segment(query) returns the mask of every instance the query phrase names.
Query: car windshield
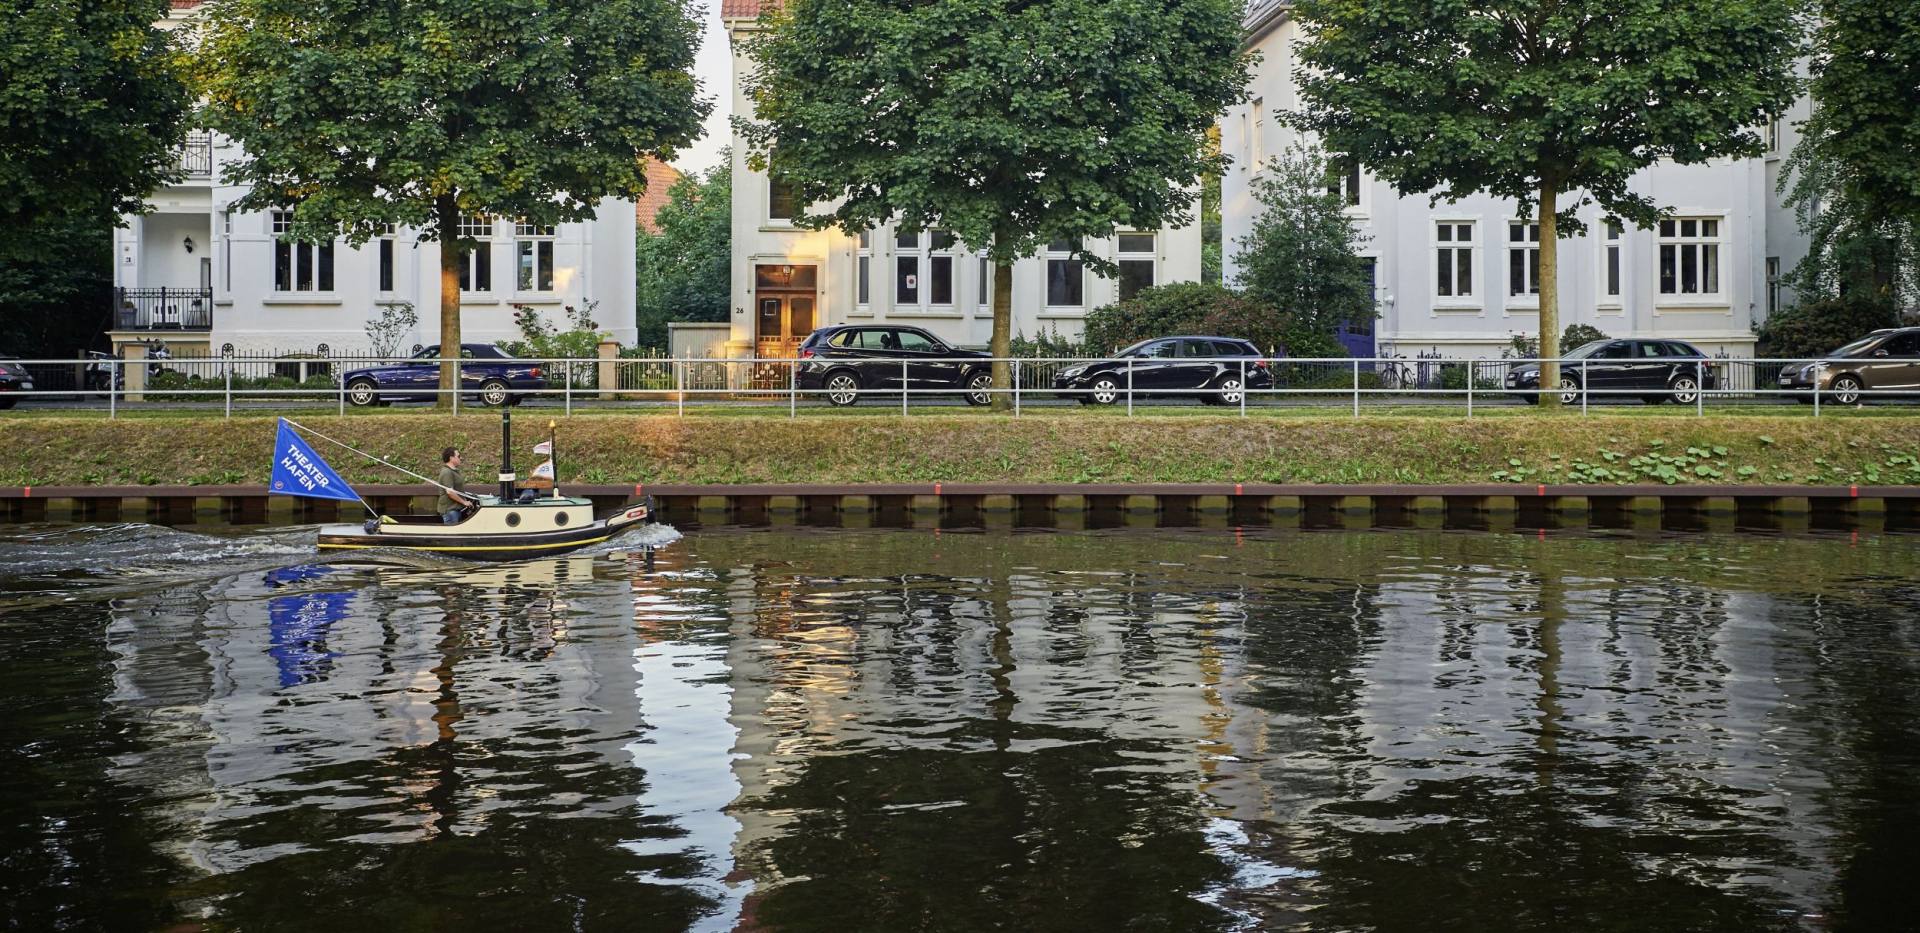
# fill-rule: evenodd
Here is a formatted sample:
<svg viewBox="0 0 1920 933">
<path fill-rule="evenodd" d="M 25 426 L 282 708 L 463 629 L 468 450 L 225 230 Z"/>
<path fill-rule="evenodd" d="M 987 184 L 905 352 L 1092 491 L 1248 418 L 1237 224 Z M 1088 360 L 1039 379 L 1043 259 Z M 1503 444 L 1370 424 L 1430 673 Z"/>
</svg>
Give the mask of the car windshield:
<svg viewBox="0 0 1920 933">
<path fill-rule="evenodd" d="M 1868 348 L 1876 344 L 1885 335 L 1870 335 L 1843 346 L 1828 355 L 1838 357 L 1848 357 L 1861 354 Z"/>
</svg>

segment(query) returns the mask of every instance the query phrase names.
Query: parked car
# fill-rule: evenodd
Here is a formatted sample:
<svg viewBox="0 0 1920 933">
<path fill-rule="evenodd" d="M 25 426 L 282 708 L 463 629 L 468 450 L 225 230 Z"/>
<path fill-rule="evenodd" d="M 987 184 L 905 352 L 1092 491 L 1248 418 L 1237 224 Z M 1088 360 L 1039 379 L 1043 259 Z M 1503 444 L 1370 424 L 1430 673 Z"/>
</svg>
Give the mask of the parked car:
<svg viewBox="0 0 1920 933">
<path fill-rule="evenodd" d="M 1804 403 L 1812 403 L 1816 380 L 1823 400 L 1848 405 L 1859 403 L 1866 391 L 1879 391 L 1920 394 L 1920 327 L 1879 329 L 1862 338 L 1837 349 L 1819 361 L 1790 365 L 1779 376 L 1779 387 L 1784 390 L 1799 390 L 1806 393 L 1794 396 Z"/>
<path fill-rule="evenodd" d="M 1635 338 L 1593 341 L 1565 354 L 1560 367 L 1559 394 L 1562 403 L 1578 402 L 1584 389 L 1592 391 L 1595 398 L 1601 399 L 1639 396 L 1646 404 L 1658 404 L 1669 399 L 1680 404 L 1694 404 L 1703 386 L 1709 391 L 1717 387 L 1717 375 L 1711 360 L 1690 344 L 1676 340 Z M 1540 383 L 1540 363 L 1529 362 L 1512 365 L 1505 378 L 1506 389 L 1529 403 L 1538 403 Z"/>
<path fill-rule="evenodd" d="M 911 390 L 958 390 L 970 405 L 987 405 L 991 400 L 991 374 L 988 354 L 954 348 L 920 328 L 884 325 L 839 325 L 815 329 L 800 346 L 796 385 L 799 391 L 820 392 L 835 406 L 855 405 L 863 392 Z"/>
<path fill-rule="evenodd" d="M 1071 365 L 1057 374 L 1052 385 L 1057 394 L 1088 404 L 1113 404 L 1126 398 L 1129 392 L 1136 398 L 1162 396 L 1196 398 L 1207 404 L 1239 404 L 1246 389 L 1272 389 L 1274 377 L 1258 348 L 1248 340 L 1211 336 L 1176 336 L 1144 340 L 1123 350 L 1114 359 Z"/>
<path fill-rule="evenodd" d="M 19 358 L 9 355 L 0 355 L 0 410 L 7 410 L 14 407 L 19 397 L 15 393 L 31 391 L 35 388 L 31 375 L 23 365 L 13 361 Z"/>
<path fill-rule="evenodd" d="M 495 406 L 517 404 L 530 393 L 546 388 L 541 368 L 534 363 L 515 359 L 499 348 L 489 344 L 461 344 L 461 395 Z M 344 374 L 344 386 L 347 402 L 360 407 L 389 404 L 394 401 L 430 401 L 436 399 L 439 380 L 439 345 L 432 345 L 415 352 L 410 360 L 396 365 L 357 369 Z"/>
</svg>

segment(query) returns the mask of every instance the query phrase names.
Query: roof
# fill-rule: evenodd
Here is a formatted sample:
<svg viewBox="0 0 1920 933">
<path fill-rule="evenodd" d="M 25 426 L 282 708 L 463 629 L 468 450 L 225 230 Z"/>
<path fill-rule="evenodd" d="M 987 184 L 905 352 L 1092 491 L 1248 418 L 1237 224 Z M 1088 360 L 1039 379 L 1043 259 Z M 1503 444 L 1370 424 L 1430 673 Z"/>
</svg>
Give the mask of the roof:
<svg viewBox="0 0 1920 933">
<path fill-rule="evenodd" d="M 659 229 L 654 220 L 658 212 L 668 201 L 670 189 L 685 175 L 672 167 L 652 157 L 648 157 L 646 165 L 647 190 L 636 203 L 636 220 L 641 230 L 650 235 L 659 233 Z"/>
<path fill-rule="evenodd" d="M 778 7 L 780 0 L 722 0 L 721 13 L 723 19 L 756 19 L 764 12 Z"/>
</svg>

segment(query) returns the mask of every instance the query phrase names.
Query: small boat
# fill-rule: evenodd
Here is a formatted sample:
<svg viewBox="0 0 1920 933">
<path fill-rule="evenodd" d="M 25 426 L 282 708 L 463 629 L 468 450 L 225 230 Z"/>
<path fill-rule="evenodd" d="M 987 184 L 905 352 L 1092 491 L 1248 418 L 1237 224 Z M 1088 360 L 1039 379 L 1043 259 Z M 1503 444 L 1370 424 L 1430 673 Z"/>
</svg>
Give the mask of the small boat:
<svg viewBox="0 0 1920 933">
<path fill-rule="evenodd" d="M 393 548 L 431 552 L 482 560 L 514 560 L 550 556 L 603 542 L 651 518 L 650 502 L 643 501 L 607 518 L 594 519 L 592 501 L 583 498 L 551 497 L 506 501 L 487 495 L 457 524 L 446 524 L 440 516 L 384 516 L 360 525 L 326 525 L 319 530 L 318 547 L 322 549 Z"/>
<path fill-rule="evenodd" d="M 561 495 L 555 483 L 544 489 L 518 488 L 511 461 L 511 413 L 502 409 L 502 462 L 497 495 L 462 492 L 475 502 L 457 523 L 448 523 L 439 515 L 384 515 L 373 509 L 301 438 L 296 429 L 438 486 L 431 480 L 282 418 L 270 493 L 362 502 L 372 516 L 365 523 L 326 525 L 319 530 L 317 545 L 322 550 L 386 548 L 430 552 L 481 560 L 514 560 L 551 556 L 604 542 L 631 528 L 653 520 L 652 497 L 645 497 L 604 518 L 595 518 L 592 500 Z M 536 454 L 546 454 L 550 459 L 535 470 L 534 480 L 554 480 L 554 437 L 534 448 Z"/>
</svg>

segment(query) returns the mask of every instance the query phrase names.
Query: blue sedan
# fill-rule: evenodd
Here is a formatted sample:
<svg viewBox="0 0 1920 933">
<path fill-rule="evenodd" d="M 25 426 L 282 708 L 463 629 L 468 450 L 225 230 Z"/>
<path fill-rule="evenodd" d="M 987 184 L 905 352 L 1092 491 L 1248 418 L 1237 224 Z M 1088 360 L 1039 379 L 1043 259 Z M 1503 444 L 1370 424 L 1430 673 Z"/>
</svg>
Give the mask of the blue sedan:
<svg viewBox="0 0 1920 933">
<path fill-rule="evenodd" d="M 499 406 L 518 403 L 527 393 L 547 387 L 540 366 L 527 361 L 515 360 L 498 347 L 487 344 L 461 344 L 461 393 L 488 405 Z M 440 356 L 438 344 L 416 351 L 410 361 L 396 365 L 358 369 L 346 373 L 344 381 L 347 400 L 357 407 L 368 407 L 398 401 L 431 401 L 437 397 L 440 364 L 434 360 Z"/>
</svg>

